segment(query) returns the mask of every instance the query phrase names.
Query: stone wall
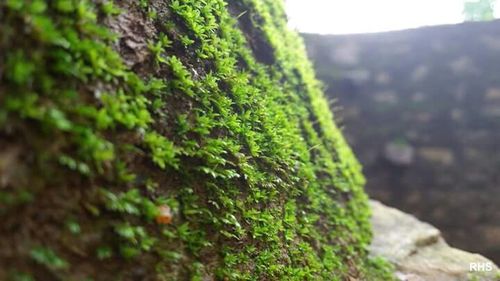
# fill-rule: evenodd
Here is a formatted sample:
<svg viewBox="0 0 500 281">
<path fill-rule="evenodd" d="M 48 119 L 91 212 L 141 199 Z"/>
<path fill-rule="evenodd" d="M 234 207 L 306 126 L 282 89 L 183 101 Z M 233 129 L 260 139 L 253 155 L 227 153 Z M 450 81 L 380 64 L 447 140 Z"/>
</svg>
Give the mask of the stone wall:
<svg viewBox="0 0 500 281">
<path fill-rule="evenodd" d="M 364 166 L 370 195 L 389 204 L 416 215 L 420 218 L 431 222 L 443 231 L 446 239 L 454 246 L 481 253 L 500 262 L 500 172 L 500 21 L 485 23 L 470 23 L 375 34 L 332 36 L 304 35 L 310 57 L 314 60 L 319 78 L 325 82 L 330 97 L 337 100 L 333 105 L 342 120 L 347 137 Z"/>
</svg>

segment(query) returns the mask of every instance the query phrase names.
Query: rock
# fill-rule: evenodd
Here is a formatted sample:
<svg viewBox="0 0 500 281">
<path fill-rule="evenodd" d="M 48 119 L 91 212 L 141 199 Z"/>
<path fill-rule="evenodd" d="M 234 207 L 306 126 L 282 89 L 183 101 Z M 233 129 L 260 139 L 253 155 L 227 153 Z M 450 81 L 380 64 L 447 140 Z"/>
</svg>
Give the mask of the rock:
<svg viewBox="0 0 500 281">
<path fill-rule="evenodd" d="M 500 50 L 500 39 L 497 37 L 485 35 L 483 35 L 480 39 L 480 41 L 486 45 L 489 48 L 497 51 Z"/>
<path fill-rule="evenodd" d="M 398 100 L 398 94 L 394 91 L 388 90 L 386 91 L 376 92 L 373 96 L 374 100 L 379 103 L 383 103 L 392 105 L 397 104 Z"/>
<path fill-rule="evenodd" d="M 352 81 L 356 84 L 360 84 L 365 83 L 371 79 L 371 74 L 368 70 L 362 69 L 353 69 L 355 70 L 347 71 L 344 73 L 344 77 L 351 80 Z"/>
<path fill-rule="evenodd" d="M 413 70 L 411 76 L 411 80 L 414 82 L 419 82 L 426 78 L 429 73 L 429 68 L 427 65 L 421 64 Z"/>
<path fill-rule="evenodd" d="M 418 150 L 419 157 L 420 156 L 427 161 L 439 164 L 446 165 L 452 165 L 455 160 L 455 158 L 451 149 L 446 148 L 442 147 L 423 147 Z"/>
<path fill-rule="evenodd" d="M 21 152 L 21 148 L 17 146 L 9 147 L 8 145 L 4 145 L 5 149 L 2 147 L 0 150 L 0 188 L 6 187 L 14 181 L 18 181 L 23 178 L 23 168 L 19 165 L 19 160 Z"/>
<path fill-rule="evenodd" d="M 485 99 L 488 101 L 495 101 L 500 100 L 500 89 L 495 87 L 493 88 L 489 88 L 486 93 L 485 95 Z"/>
<path fill-rule="evenodd" d="M 455 75 L 466 75 L 475 74 L 479 72 L 471 58 L 470 58 L 466 56 L 462 56 L 449 63 L 450 68 Z"/>
<path fill-rule="evenodd" d="M 500 106 L 496 105 L 486 105 L 488 106 L 484 106 L 482 110 L 483 115 L 490 117 L 500 117 Z"/>
<path fill-rule="evenodd" d="M 332 53 L 330 57 L 334 62 L 342 64 L 351 66 L 355 65 L 359 63 L 359 46 L 353 43 L 347 42 L 347 43 L 342 45 Z"/>
<path fill-rule="evenodd" d="M 400 166 L 407 166 L 413 163 L 414 159 L 414 148 L 406 143 L 393 141 L 386 144 L 384 148 L 384 157 L 390 162 L 395 165 Z"/>
<path fill-rule="evenodd" d="M 380 72 L 382 73 L 378 73 L 375 77 L 375 82 L 380 85 L 385 85 L 391 82 L 392 81 L 392 77 L 389 74 L 385 72 Z"/>
<path fill-rule="evenodd" d="M 376 201 L 371 201 L 372 215 L 372 221 L 374 236 L 370 249 L 371 255 L 384 257 L 396 267 L 396 276 L 399 280 L 414 281 L 464 281 L 468 280 L 487 281 L 500 280 L 500 272 L 494 263 L 481 255 L 466 252 L 449 246 L 442 237 L 439 230 L 427 223 L 419 221 L 414 217 Z"/>
</svg>

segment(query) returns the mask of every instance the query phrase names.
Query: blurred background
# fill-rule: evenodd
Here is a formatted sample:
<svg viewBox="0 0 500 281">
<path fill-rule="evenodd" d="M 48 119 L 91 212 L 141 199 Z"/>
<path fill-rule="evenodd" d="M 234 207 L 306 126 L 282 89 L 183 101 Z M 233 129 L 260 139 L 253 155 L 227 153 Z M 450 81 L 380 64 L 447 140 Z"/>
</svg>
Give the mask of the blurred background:
<svg viewBox="0 0 500 281">
<path fill-rule="evenodd" d="M 286 0 L 290 26 L 302 33 L 309 55 L 315 66 L 318 78 L 324 82 L 326 95 L 333 100 L 332 106 L 347 138 L 364 167 L 369 196 L 412 214 L 438 227 L 451 245 L 468 251 L 480 253 L 500 264 L 500 20 L 500 5 L 493 0 L 447 0 L 437 1 L 429 0 L 411 1 L 391 0 L 363 1 L 319 0 Z"/>
</svg>

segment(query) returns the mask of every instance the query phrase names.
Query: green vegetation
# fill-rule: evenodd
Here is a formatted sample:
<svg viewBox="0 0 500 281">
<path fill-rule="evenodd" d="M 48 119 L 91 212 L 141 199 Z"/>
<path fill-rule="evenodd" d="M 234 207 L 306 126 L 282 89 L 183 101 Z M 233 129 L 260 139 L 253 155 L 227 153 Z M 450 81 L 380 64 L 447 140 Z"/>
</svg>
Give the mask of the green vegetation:
<svg viewBox="0 0 500 281">
<path fill-rule="evenodd" d="M 464 8 L 463 13 L 466 21 L 486 21 L 494 19 L 494 7 L 496 0 L 468 0 L 464 2 Z"/>
<path fill-rule="evenodd" d="M 10 272 L 0 269 L 0 279 L 27 280 L 129 280 L 134 279 L 179 280 L 345 280 L 348 276 L 369 280 L 391 280 L 391 273 L 384 262 L 367 258 L 367 246 L 370 240 L 369 215 L 360 167 L 337 127 L 298 36 L 287 29 L 281 1 L 266 0 L 221 1 L 176 0 L 166 1 L 8 0 L 0 4 L 0 156 L 16 151 L 10 165 L 16 171 L 3 184 L 0 202 L 8 202 L 0 213 L 4 222 L 0 228 L 8 256 L 0 256 L 0 265 L 17 261 Z M 173 222 L 158 224 L 159 206 L 167 205 L 172 212 Z M 34 270 L 28 257 L 45 270 Z M 37 229 L 37 236 L 28 229 Z"/>
<path fill-rule="evenodd" d="M 31 258 L 34 260 L 38 263 L 45 265 L 50 268 L 57 269 L 62 269 L 67 267 L 67 263 L 56 255 L 52 250 L 46 248 L 38 247 L 33 249 L 32 249 L 30 253 Z"/>
</svg>

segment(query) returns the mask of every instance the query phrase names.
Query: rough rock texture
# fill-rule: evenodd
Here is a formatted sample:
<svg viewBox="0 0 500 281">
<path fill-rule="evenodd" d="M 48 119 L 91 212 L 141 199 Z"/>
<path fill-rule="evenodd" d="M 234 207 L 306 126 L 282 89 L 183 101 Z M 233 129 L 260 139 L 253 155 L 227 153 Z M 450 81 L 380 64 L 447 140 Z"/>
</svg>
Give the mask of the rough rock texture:
<svg viewBox="0 0 500 281">
<path fill-rule="evenodd" d="M 332 104 L 341 108 L 336 115 L 340 117 L 347 138 L 363 165 L 367 181 L 367 192 L 374 198 L 410 213 L 437 226 L 449 243 L 460 248 L 481 253 L 500 263 L 500 211 L 498 207 L 500 194 L 500 48 L 500 21 L 423 28 L 412 30 L 374 34 L 335 36 L 304 35 L 310 57 L 314 60 L 319 77 L 328 87 L 327 94 L 338 102 Z"/>
<path fill-rule="evenodd" d="M 224 0 L 116 0 L 5 0 L 0 5 L 0 280 L 24 281 L 153 280 L 387 280 L 391 278 L 383 263 L 368 258 L 367 247 L 371 238 L 367 198 L 363 190 L 364 179 L 358 163 L 337 127 L 297 34 L 288 31 L 281 0 Z"/>
<path fill-rule="evenodd" d="M 449 246 L 441 236 L 440 231 L 429 224 L 419 221 L 414 217 L 398 210 L 384 205 L 377 201 L 370 201 L 372 212 L 372 221 L 374 236 L 370 249 L 372 255 L 384 257 L 394 264 L 397 270 L 396 274 L 400 280 L 415 281 L 453 281 L 480 280 L 489 281 L 500 280 L 500 272 L 494 263 L 480 255 L 466 252 Z M 483 270 L 475 271 L 470 269 L 476 265 L 484 266 Z"/>
</svg>

